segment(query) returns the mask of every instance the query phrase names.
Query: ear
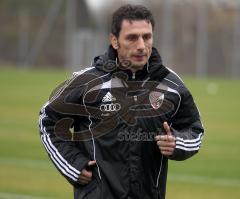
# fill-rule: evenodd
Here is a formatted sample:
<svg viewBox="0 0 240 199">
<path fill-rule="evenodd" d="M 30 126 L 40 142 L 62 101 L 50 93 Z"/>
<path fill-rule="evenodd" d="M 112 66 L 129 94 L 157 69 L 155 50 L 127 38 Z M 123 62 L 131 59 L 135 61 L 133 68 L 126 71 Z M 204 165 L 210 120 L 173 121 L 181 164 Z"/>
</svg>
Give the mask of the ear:
<svg viewBox="0 0 240 199">
<path fill-rule="evenodd" d="M 110 40 L 112 47 L 116 50 L 117 50 L 119 46 L 118 45 L 117 37 L 111 33 L 110 36 Z"/>
</svg>

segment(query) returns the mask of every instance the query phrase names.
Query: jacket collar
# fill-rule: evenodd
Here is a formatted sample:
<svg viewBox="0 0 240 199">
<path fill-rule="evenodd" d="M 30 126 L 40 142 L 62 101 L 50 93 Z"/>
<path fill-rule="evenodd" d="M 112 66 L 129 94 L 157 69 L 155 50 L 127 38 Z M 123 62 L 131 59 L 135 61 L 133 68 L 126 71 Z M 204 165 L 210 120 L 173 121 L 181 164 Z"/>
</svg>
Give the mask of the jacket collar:
<svg viewBox="0 0 240 199">
<path fill-rule="evenodd" d="M 142 70 L 137 71 L 135 74 L 136 80 L 141 80 L 147 77 L 151 79 L 163 79 L 169 72 L 169 70 L 164 66 L 163 66 L 161 57 L 158 52 L 156 48 L 155 49 L 153 46 L 151 55 L 147 63 Z M 115 49 L 113 49 L 111 45 L 110 45 L 107 51 L 102 55 L 98 56 L 94 58 L 93 67 L 94 65 L 97 69 L 102 70 L 106 72 L 113 73 L 120 71 L 121 71 L 127 74 L 130 79 L 133 75 L 131 70 L 120 67 L 118 62 L 117 61 L 117 53 Z M 127 62 L 123 64 L 128 64 L 128 62 Z"/>
</svg>

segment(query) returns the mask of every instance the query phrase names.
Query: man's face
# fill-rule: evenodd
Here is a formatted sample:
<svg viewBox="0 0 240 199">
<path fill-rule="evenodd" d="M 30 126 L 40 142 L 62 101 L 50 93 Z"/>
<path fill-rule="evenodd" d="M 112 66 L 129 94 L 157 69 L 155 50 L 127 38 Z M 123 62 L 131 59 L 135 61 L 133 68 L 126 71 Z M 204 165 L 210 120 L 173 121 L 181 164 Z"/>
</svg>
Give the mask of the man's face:
<svg viewBox="0 0 240 199">
<path fill-rule="evenodd" d="M 141 70 L 143 67 L 147 62 L 151 54 L 152 50 L 153 38 L 152 27 L 151 23 L 145 20 L 135 20 L 131 21 L 127 20 L 122 20 L 121 30 L 118 38 L 112 35 L 111 40 L 112 46 L 117 50 L 118 56 L 120 62 L 125 61 L 130 61 L 131 65 L 130 69 L 134 72 L 138 70 Z"/>
</svg>

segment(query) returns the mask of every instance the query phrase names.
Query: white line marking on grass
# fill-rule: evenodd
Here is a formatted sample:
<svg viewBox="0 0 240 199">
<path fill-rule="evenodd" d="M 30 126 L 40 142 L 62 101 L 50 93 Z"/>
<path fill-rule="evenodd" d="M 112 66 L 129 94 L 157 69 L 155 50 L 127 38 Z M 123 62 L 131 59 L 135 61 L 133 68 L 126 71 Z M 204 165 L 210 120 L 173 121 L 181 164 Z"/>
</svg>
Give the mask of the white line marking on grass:
<svg viewBox="0 0 240 199">
<path fill-rule="evenodd" d="M 42 197 L 27 195 L 18 194 L 10 193 L 0 192 L 0 198 L 3 199 L 55 199 L 53 198 L 46 197 Z"/>
<path fill-rule="evenodd" d="M 226 178 L 221 178 L 215 177 L 217 178 L 211 177 L 194 175 L 182 174 L 169 174 L 168 179 L 170 180 L 168 181 L 179 182 L 186 182 L 198 184 L 214 185 L 218 186 L 231 187 L 240 187 L 240 180 L 236 179 Z"/>
</svg>

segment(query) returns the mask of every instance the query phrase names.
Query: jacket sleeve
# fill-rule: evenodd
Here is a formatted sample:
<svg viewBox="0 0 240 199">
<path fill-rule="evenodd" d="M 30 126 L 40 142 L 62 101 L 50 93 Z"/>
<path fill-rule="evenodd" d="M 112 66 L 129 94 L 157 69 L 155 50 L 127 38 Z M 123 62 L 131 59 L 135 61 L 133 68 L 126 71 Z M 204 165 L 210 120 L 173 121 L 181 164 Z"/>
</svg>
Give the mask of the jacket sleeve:
<svg viewBox="0 0 240 199">
<path fill-rule="evenodd" d="M 176 138 L 176 147 L 173 154 L 169 159 L 178 160 L 184 160 L 191 157 L 192 156 L 197 153 L 200 148 L 203 136 L 204 131 L 202 123 L 200 119 L 200 114 L 190 93 L 185 87 L 181 87 L 181 92 L 180 97 L 181 95 L 180 104 L 177 112 L 172 119 L 172 124 L 171 128 L 173 133 Z"/>
<path fill-rule="evenodd" d="M 86 166 L 89 160 L 80 148 L 76 146 L 76 142 L 68 140 L 65 140 L 58 136 L 55 131 L 55 126 L 58 121 L 63 118 L 71 117 L 60 112 L 52 109 L 50 99 L 42 108 L 40 112 L 39 123 L 40 134 L 42 143 L 48 154 L 48 155 L 56 167 L 60 172 L 70 183 L 74 184 L 77 182 L 82 169 Z"/>
</svg>

